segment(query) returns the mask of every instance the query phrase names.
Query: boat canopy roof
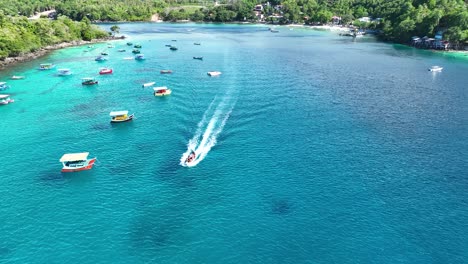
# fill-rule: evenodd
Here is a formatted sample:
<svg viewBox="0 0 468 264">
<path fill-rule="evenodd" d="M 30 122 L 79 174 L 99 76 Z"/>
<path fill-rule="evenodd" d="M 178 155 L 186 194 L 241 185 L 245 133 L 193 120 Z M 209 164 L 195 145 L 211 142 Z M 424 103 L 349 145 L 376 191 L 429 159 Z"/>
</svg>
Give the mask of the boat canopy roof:
<svg viewBox="0 0 468 264">
<path fill-rule="evenodd" d="M 71 153 L 65 154 L 61 157 L 60 162 L 78 161 L 85 160 L 86 160 L 89 154 L 89 152 L 85 152 L 81 153 Z"/>
<path fill-rule="evenodd" d="M 5 99 L 9 97 L 11 95 L 5 94 L 0 94 L 0 99 Z"/>
<path fill-rule="evenodd" d="M 122 111 L 114 111 L 110 112 L 110 114 L 108 115 L 113 116 L 120 116 L 127 115 L 128 113 L 128 111 L 126 110 Z"/>
<path fill-rule="evenodd" d="M 161 86 L 163 87 L 154 87 L 153 90 L 155 91 L 161 90 L 165 90 L 169 89 L 165 86 Z"/>
</svg>

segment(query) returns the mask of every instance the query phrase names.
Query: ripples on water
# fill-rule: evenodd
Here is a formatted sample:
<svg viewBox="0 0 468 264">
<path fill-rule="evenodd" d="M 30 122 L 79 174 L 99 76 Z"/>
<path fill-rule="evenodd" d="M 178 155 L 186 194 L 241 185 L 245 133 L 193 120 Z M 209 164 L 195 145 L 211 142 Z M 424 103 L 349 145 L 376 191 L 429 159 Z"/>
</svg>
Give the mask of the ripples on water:
<svg viewBox="0 0 468 264">
<path fill-rule="evenodd" d="M 380 42 L 368 37 L 352 40 L 332 33 L 298 29 L 291 31 L 280 27 L 280 34 L 269 33 L 266 26 L 244 25 L 131 23 L 118 25 L 129 39 L 113 42 L 116 48 L 108 49 L 106 44 L 97 44 L 86 53 L 86 46 L 61 50 L 34 62 L 29 62 L 4 71 L 1 76 L 26 75 L 26 80 L 8 81 L 12 88 L 8 91 L 17 102 L 0 108 L 3 119 L 0 137 L 3 149 L 0 170 L 0 196 L 3 205 L 0 209 L 0 261 L 34 263 L 56 262 L 173 263 L 431 263 L 463 263 L 468 257 L 465 248 L 468 242 L 466 223 L 468 219 L 465 173 L 468 169 L 464 157 L 468 156 L 466 85 L 467 61 Z M 58 160 L 64 152 L 88 151 L 99 160 L 92 170 L 74 174 L 61 174 Z M 190 140 L 202 145 L 203 159 L 194 167 L 180 167 L 181 158 L 190 146 Z M 54 62 L 61 68 L 71 68 L 74 74 L 65 78 L 55 76 L 55 72 L 38 72 L 35 67 L 42 62 Z M 108 112 L 123 109 L 136 113 L 136 119 L 130 123 L 110 125 Z M 140 62 L 121 59 L 130 55 L 127 41 L 141 44 L 147 60 Z M 154 98 L 151 88 L 141 88 L 142 84 L 152 81 L 174 90 L 167 98 Z M 93 58 L 106 49 L 110 59 L 104 64 L 114 69 L 113 76 L 98 76 L 100 65 Z M 100 85 L 82 87 L 80 77 L 97 76 Z M 433 75 L 426 70 L 430 65 L 443 65 L 445 71 Z M 211 79 L 205 73 L 215 69 L 224 73 Z M 165 44 L 175 44 L 180 49 L 172 53 Z M 160 75 L 161 69 L 173 69 L 172 75 Z M 204 61 L 193 60 L 192 56 L 204 56 Z M 128 49 L 124 54 L 116 51 L 121 48 Z"/>
</svg>

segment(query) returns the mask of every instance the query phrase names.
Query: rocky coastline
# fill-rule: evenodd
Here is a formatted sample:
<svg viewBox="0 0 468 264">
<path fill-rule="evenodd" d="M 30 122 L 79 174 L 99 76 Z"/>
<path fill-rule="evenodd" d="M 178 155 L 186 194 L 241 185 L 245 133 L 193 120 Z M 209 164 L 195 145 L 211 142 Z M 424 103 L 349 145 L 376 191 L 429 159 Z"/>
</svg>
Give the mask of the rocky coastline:
<svg viewBox="0 0 468 264">
<path fill-rule="evenodd" d="M 35 51 L 26 53 L 19 56 L 13 57 L 8 57 L 0 61 L 0 69 L 3 69 L 9 66 L 19 63 L 33 60 L 41 57 L 47 54 L 52 51 L 64 48 L 75 46 L 87 45 L 91 44 L 120 39 L 124 39 L 126 37 L 124 36 L 115 37 L 111 36 L 106 38 L 100 39 L 96 39 L 89 41 L 82 40 L 78 40 L 67 42 L 60 43 L 48 46 L 43 47 Z"/>
</svg>

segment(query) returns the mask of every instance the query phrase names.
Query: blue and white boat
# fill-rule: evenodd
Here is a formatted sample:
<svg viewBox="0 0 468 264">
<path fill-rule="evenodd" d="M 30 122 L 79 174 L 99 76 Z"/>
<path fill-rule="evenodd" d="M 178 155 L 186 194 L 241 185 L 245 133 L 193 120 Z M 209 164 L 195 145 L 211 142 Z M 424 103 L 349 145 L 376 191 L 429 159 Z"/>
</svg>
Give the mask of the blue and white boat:
<svg viewBox="0 0 468 264">
<path fill-rule="evenodd" d="M 67 68 L 62 68 L 64 69 L 58 69 L 58 75 L 61 76 L 67 76 L 72 74 L 72 71 L 71 70 Z"/>
<path fill-rule="evenodd" d="M 100 61 L 98 62 L 105 61 L 107 60 L 107 58 L 101 55 L 99 57 L 98 55 L 95 59 L 95 61 Z"/>
<path fill-rule="evenodd" d="M 135 60 L 145 60 L 145 58 L 144 54 L 138 54 L 135 56 Z"/>
<path fill-rule="evenodd" d="M 6 84 L 8 83 L 4 82 L 0 82 L 0 91 L 5 90 L 10 88 L 10 86 Z"/>
</svg>

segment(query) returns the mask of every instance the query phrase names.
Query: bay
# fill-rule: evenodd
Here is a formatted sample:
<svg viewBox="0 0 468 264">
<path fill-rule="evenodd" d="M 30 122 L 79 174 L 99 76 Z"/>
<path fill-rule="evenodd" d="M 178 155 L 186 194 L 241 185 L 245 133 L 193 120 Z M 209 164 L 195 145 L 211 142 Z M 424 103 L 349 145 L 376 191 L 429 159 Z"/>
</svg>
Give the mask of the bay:
<svg viewBox="0 0 468 264">
<path fill-rule="evenodd" d="M 270 33 L 264 25 L 125 23 L 118 26 L 127 39 L 112 42 L 113 48 L 104 43 L 58 50 L 38 60 L 14 66 L 0 73 L 0 79 L 12 86 L 6 91 L 16 102 L 1 107 L 0 144 L 3 148 L 0 164 L 0 261 L 8 263 L 386 263 L 466 263 L 468 256 L 467 165 L 468 149 L 467 56 L 438 53 L 378 42 L 373 37 L 347 38 L 332 32 L 297 28 L 278 27 L 279 33 Z M 88 151 L 99 159 L 93 170 L 77 173 L 61 174 L 59 159 L 64 153 Z M 182 167 L 180 161 L 190 148 L 189 140 L 198 141 L 203 158 L 195 167 Z M 115 110 L 128 110 L 137 117 L 130 123 L 110 125 L 108 113 Z M 38 64 L 48 62 L 73 70 L 72 76 L 57 76 L 56 71 L 37 71 Z M 153 96 L 151 88 L 143 88 L 142 84 L 152 82 L 172 89 L 172 95 L 161 98 Z M 132 55 L 127 42 L 141 43 L 145 61 L 123 60 Z M 84 87 L 79 79 L 90 76 L 99 79 L 98 86 Z M 101 64 L 93 59 L 102 52 L 108 52 L 109 60 Z M 113 75 L 99 76 L 99 67 L 113 67 Z M 432 64 L 445 67 L 439 74 L 427 70 Z M 222 76 L 208 77 L 207 71 L 222 71 Z M 12 75 L 25 75 L 25 80 L 7 80 Z M 162 69 L 171 69 L 174 74 L 160 75 Z M 179 49 L 173 52 L 165 45 L 175 45 Z M 194 60 L 193 56 L 203 56 L 203 60 Z M 106 30 L 112 25 L 101 24 Z"/>
</svg>

